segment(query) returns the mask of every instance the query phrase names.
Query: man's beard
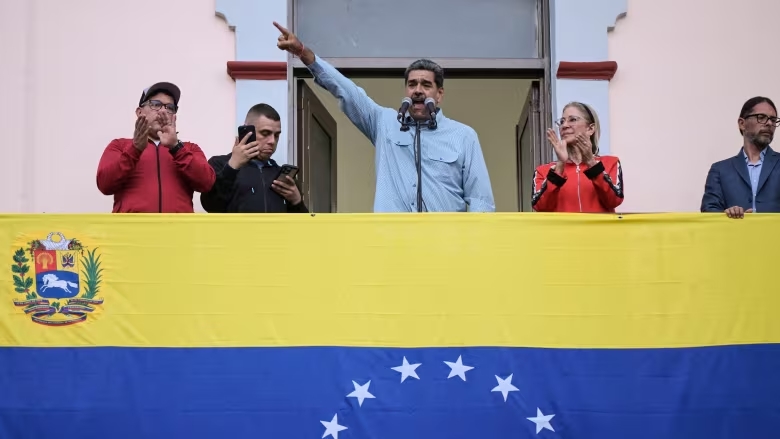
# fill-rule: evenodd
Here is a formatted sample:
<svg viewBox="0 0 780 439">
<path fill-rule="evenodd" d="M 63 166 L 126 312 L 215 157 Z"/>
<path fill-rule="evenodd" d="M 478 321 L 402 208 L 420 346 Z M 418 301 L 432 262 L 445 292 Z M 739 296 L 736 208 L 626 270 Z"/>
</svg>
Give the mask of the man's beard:
<svg viewBox="0 0 780 439">
<path fill-rule="evenodd" d="M 751 136 L 751 141 L 754 145 L 760 149 L 764 149 L 766 147 L 772 142 L 773 138 L 772 134 L 762 134 L 758 133 Z"/>
</svg>

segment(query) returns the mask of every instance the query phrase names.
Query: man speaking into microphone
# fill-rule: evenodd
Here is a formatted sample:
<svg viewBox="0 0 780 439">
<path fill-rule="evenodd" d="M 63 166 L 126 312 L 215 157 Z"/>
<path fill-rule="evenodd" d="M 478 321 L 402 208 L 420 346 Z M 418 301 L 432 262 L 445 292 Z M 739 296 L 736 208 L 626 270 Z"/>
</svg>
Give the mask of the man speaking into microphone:
<svg viewBox="0 0 780 439">
<path fill-rule="evenodd" d="M 488 172 L 476 132 L 469 126 L 445 117 L 438 106 L 443 96 L 443 69 L 436 63 L 423 59 L 413 62 L 405 71 L 405 97 L 399 110 L 379 106 L 358 86 L 316 55 L 284 27 L 274 22 L 281 34 L 278 39 L 277 47 L 299 57 L 311 72 L 317 84 L 327 90 L 339 100 L 340 108 L 350 120 L 375 146 L 376 183 L 374 212 L 495 212 L 495 205 Z M 422 206 L 418 205 L 418 174 L 415 156 L 415 135 L 419 135 L 420 142 Z M 404 124 L 409 130 L 401 130 Z"/>
</svg>

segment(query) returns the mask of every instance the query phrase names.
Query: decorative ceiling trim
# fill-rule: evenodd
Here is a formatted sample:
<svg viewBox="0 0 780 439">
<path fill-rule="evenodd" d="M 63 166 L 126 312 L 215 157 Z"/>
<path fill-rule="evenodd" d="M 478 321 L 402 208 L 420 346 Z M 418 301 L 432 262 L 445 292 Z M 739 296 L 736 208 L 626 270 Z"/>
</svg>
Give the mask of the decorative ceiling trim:
<svg viewBox="0 0 780 439">
<path fill-rule="evenodd" d="M 283 80 L 287 78 L 287 62 L 267 62 L 245 61 L 227 61 L 227 73 L 235 80 L 241 79 L 256 80 Z"/>
<path fill-rule="evenodd" d="M 618 66 L 615 61 L 585 62 L 574 62 L 560 61 L 556 75 L 557 79 L 571 79 L 594 80 L 611 80 L 614 76 L 617 70 Z"/>
</svg>

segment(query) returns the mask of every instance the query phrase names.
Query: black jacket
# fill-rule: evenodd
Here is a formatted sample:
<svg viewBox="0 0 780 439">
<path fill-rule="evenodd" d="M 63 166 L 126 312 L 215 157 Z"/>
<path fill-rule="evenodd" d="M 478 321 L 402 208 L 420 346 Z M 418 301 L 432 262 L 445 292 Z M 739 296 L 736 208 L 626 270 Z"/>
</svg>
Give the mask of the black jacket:
<svg viewBox="0 0 780 439">
<path fill-rule="evenodd" d="M 227 165 L 231 154 L 211 157 L 208 162 L 213 168 L 216 174 L 216 180 L 211 190 L 201 194 L 201 204 L 208 213 L 304 213 L 309 212 L 302 200 L 298 205 L 291 205 L 279 194 L 273 190 L 271 184 L 279 173 L 281 168 L 274 160 L 269 160 L 266 164 L 255 160 L 236 170 Z"/>
</svg>

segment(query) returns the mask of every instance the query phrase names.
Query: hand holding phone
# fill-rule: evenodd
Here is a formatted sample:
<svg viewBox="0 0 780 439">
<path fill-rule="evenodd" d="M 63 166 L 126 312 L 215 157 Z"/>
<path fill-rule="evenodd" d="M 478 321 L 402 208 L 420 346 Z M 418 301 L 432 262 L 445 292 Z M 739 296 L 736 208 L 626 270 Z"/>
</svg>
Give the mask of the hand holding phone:
<svg viewBox="0 0 780 439">
<path fill-rule="evenodd" d="M 241 142 L 247 134 L 251 134 L 250 135 L 246 142 L 247 144 L 256 141 L 256 129 L 254 125 L 243 125 L 238 127 L 238 134 L 239 142 Z"/>
<path fill-rule="evenodd" d="M 279 174 L 272 183 L 272 189 L 284 197 L 289 202 L 295 205 L 301 202 L 302 197 L 294 181 L 294 179 L 298 171 L 298 167 L 286 164 L 281 167 Z M 289 182 L 286 177 L 290 177 Z"/>
<path fill-rule="evenodd" d="M 259 154 L 259 148 L 258 143 L 256 140 L 256 131 L 254 125 L 243 125 L 238 127 L 238 136 L 234 145 L 231 156 L 228 162 L 229 166 L 234 169 L 239 169 L 245 165 Z"/>
</svg>

